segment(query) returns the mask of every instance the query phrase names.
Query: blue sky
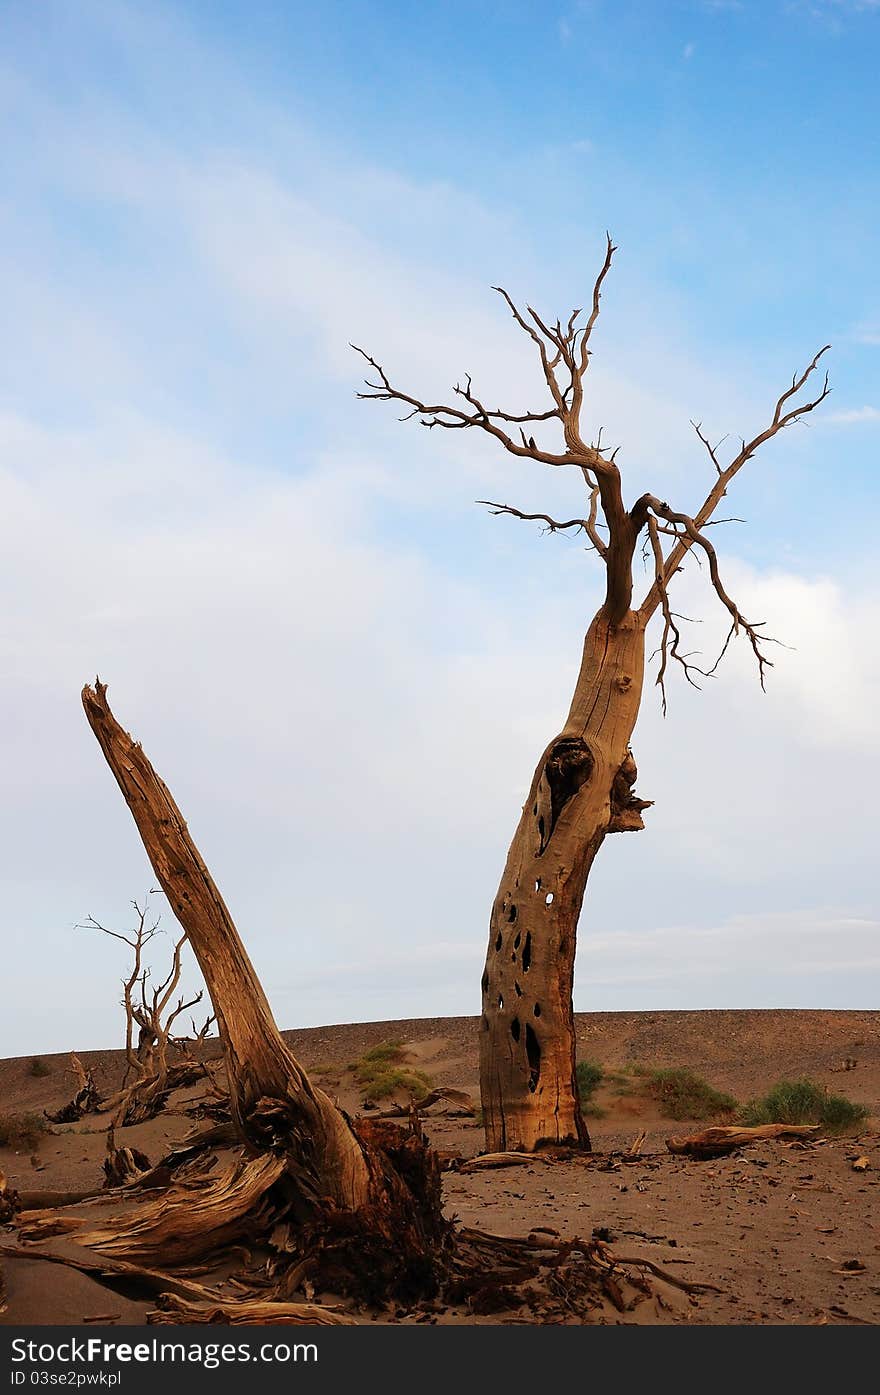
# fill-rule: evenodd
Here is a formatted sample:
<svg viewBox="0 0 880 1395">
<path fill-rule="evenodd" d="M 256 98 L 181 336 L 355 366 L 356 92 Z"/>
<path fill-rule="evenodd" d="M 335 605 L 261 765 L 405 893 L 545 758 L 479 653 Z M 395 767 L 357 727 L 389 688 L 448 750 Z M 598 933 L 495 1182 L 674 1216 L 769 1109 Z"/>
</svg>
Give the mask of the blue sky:
<svg viewBox="0 0 880 1395">
<path fill-rule="evenodd" d="M 496 457 L 489 443 L 418 432 L 378 405 L 357 403 L 352 338 L 380 356 L 404 385 L 437 399 L 462 372 L 513 406 L 536 401 L 540 382 L 491 284 L 556 315 L 588 297 L 608 226 L 620 247 L 597 330 L 590 403 L 607 439 L 619 442 L 629 498 L 649 487 L 682 509 L 698 506 L 708 482 L 689 417 L 731 440 L 760 426 L 793 372 L 827 341 L 834 392 L 818 420 L 777 440 L 740 476 L 721 550 L 730 581 L 785 642 L 764 699 L 743 654 L 701 695 L 674 686 L 665 724 L 649 687 L 636 741 L 642 792 L 656 800 L 645 835 L 609 841 L 596 868 L 582 925 L 577 1007 L 874 1006 L 880 979 L 870 787 L 880 761 L 873 711 L 880 667 L 870 639 L 880 619 L 874 529 L 880 432 L 877 99 L 880 5 L 869 0 L 536 4 L 85 4 L 7 3 L 0 10 L 4 174 L 0 210 L 4 353 L 0 362 L 0 521 L 4 580 L 2 725 L 10 795 L 1 821 L 6 924 L 30 996 L 8 1006 L 0 1052 L 106 1045 L 117 1033 L 115 948 L 71 927 L 90 913 L 115 924 L 152 881 L 135 833 L 80 713 L 77 691 L 95 671 L 173 789 L 235 914 L 283 1025 L 475 1011 L 487 913 L 534 759 L 565 713 L 584 626 L 598 601 L 599 574 L 579 545 L 486 516 L 472 501 L 485 496 L 567 515 L 580 504 L 576 481 Z M 681 608 L 703 619 L 707 648 L 721 624 L 697 572 L 681 577 Z"/>
</svg>

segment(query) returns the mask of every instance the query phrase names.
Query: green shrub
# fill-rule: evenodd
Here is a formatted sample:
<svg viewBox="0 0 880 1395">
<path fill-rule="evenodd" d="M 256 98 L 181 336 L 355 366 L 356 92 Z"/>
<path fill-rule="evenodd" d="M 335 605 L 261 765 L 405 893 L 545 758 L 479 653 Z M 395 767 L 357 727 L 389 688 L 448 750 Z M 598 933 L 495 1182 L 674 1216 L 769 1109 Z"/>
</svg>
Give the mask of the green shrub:
<svg viewBox="0 0 880 1395">
<path fill-rule="evenodd" d="M 28 1069 L 30 1076 L 37 1078 L 43 1078 L 48 1076 L 52 1073 L 51 1068 L 45 1061 L 40 1058 L 33 1058 L 30 1063 Z"/>
<path fill-rule="evenodd" d="M 32 1113 L 10 1114 L 0 1113 L 0 1147 L 4 1147 L 19 1150 L 27 1149 L 32 1150 L 36 1149 L 42 1138 L 50 1132 L 49 1125 L 42 1116 Z"/>
<path fill-rule="evenodd" d="M 588 1060 L 579 1061 L 576 1067 L 576 1076 L 581 1103 L 588 1101 L 604 1078 L 604 1070 L 598 1063 Z"/>
<path fill-rule="evenodd" d="M 749 1101 L 741 1111 L 742 1123 L 749 1125 L 759 1125 L 769 1123 L 818 1124 L 830 1133 L 841 1133 L 856 1128 L 864 1122 L 869 1112 L 865 1106 L 856 1104 L 841 1095 L 829 1095 L 826 1089 L 808 1077 L 793 1081 L 780 1081 L 763 1097 Z"/>
<path fill-rule="evenodd" d="M 716 1089 L 688 1068 L 651 1069 L 644 1076 L 646 1093 L 657 1101 L 664 1116 L 676 1120 L 701 1120 L 727 1114 L 733 1114 L 737 1107 L 736 1101 L 729 1095 Z"/>
<path fill-rule="evenodd" d="M 399 1040 L 378 1044 L 369 1050 L 357 1061 L 350 1064 L 349 1068 L 353 1072 L 366 1100 L 377 1102 L 397 1094 L 407 1094 L 412 1098 L 419 1098 L 431 1090 L 432 1082 L 428 1076 L 405 1065 L 405 1053 Z"/>
</svg>

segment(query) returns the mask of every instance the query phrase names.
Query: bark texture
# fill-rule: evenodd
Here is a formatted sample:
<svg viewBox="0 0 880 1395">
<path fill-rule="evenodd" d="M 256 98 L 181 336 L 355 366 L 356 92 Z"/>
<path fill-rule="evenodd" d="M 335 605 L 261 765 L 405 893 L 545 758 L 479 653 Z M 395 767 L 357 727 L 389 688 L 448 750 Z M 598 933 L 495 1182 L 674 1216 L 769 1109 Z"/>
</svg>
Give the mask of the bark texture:
<svg viewBox="0 0 880 1395">
<path fill-rule="evenodd" d="M 260 983 L 225 904 L 188 831 L 178 807 L 141 748 L 112 716 L 103 684 L 82 690 L 87 718 L 128 804 L 159 882 L 189 940 L 211 997 L 224 1049 L 233 1121 L 253 1160 L 196 1197 L 184 1186 L 152 1207 L 142 1207 L 135 1219 L 116 1218 L 105 1236 L 91 1236 L 92 1247 L 121 1256 L 167 1255 L 170 1245 L 179 1261 L 228 1242 L 231 1235 L 263 1231 L 269 1219 L 289 1221 L 303 1241 L 321 1242 L 336 1284 L 376 1292 L 430 1288 L 431 1270 L 441 1255 L 449 1224 L 442 1218 L 438 1164 L 420 1137 L 390 1125 L 354 1127 L 326 1094 L 311 1083 L 280 1035 Z"/>
<path fill-rule="evenodd" d="M 637 613 L 629 611 L 615 626 L 602 610 L 589 628 L 571 708 L 563 728 L 541 755 L 511 846 L 491 915 L 488 952 L 483 976 L 480 1045 L 481 1091 L 487 1148 L 493 1151 L 533 1149 L 547 1143 L 590 1147 L 588 1134 L 580 1109 L 576 1080 L 572 990 L 577 927 L 590 867 L 607 833 L 642 828 L 641 810 L 647 805 L 631 792 L 637 770 L 629 746 L 639 707 L 644 675 L 644 627 Z"/>
</svg>

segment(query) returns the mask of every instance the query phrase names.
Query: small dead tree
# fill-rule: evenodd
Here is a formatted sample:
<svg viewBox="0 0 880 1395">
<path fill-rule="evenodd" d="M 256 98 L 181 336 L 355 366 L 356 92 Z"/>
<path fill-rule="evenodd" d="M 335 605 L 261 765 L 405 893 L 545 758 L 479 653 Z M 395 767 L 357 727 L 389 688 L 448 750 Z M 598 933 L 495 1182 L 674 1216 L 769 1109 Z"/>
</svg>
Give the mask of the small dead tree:
<svg viewBox="0 0 880 1395">
<path fill-rule="evenodd" d="M 768 440 L 812 411 L 828 395 L 828 377 L 814 399 L 796 401 L 829 346 L 820 351 L 777 400 L 769 422 L 724 463 L 699 423 L 692 423 L 712 469 L 712 484 L 695 513 L 682 512 L 650 492 L 626 506 L 617 452 L 585 437 L 582 423 L 585 383 L 604 282 L 616 250 L 609 236 L 586 320 L 577 309 L 564 321 L 547 322 L 530 306 L 523 314 L 503 288 L 496 287 L 517 324 L 534 345 L 550 404 L 544 410 L 517 412 L 487 406 L 475 392 L 470 375 L 455 386 L 453 404 L 431 404 L 394 385 L 383 366 L 357 346 L 373 372 L 359 398 L 400 403 L 423 427 L 483 432 L 509 454 L 556 468 L 571 467 L 582 475 L 589 499 L 584 515 L 560 521 L 545 513 L 526 513 L 506 503 L 482 501 L 493 513 L 541 523 L 548 532 L 582 533 L 605 569 L 605 596 L 586 633 L 580 669 L 567 719 L 540 756 L 491 912 L 488 952 L 483 976 L 480 1044 L 482 1105 L 488 1149 L 533 1149 L 546 1142 L 590 1147 L 576 1084 L 572 991 L 577 927 L 591 865 L 607 834 L 643 829 L 642 813 L 651 803 L 633 793 L 637 771 L 630 744 L 643 692 L 646 628 L 656 613 L 662 621 L 657 678 L 665 711 L 665 682 L 670 662 L 677 662 L 688 680 L 714 673 L 733 636 L 744 636 L 752 648 L 763 688 L 769 639 L 762 622 L 748 620 L 723 584 L 715 548 L 707 533 L 717 508 L 738 472 Z M 671 608 L 669 585 L 692 551 L 705 559 L 710 583 L 731 621 L 728 636 L 715 664 L 702 670 L 682 648 L 681 619 Z M 634 558 L 641 544 L 653 575 L 646 595 L 634 604 Z M 546 446 L 535 437 L 552 426 L 562 440 Z"/>
<path fill-rule="evenodd" d="M 76 1053 L 71 1052 L 71 1068 L 77 1083 L 77 1088 L 70 1101 L 53 1113 L 44 1111 L 48 1120 L 53 1123 L 65 1123 L 77 1121 L 85 1115 L 99 1110 L 102 1103 L 102 1097 L 97 1087 L 91 1070 L 86 1070 Z"/>
<path fill-rule="evenodd" d="M 113 1115 L 112 1129 L 145 1121 L 160 1112 L 172 1090 L 193 1084 L 210 1074 L 206 1065 L 192 1058 L 189 1043 L 172 1035 L 172 1029 L 179 1017 L 203 1001 L 203 989 L 187 1000 L 182 996 L 173 1002 L 182 974 L 182 953 L 187 937 L 182 934 L 173 945 L 170 968 L 164 978 L 154 986 L 150 967 L 144 963 L 146 947 L 160 932 L 161 915 L 148 921 L 148 904 L 145 898 L 143 905 L 132 902 L 136 919 L 131 931 L 112 930 L 90 915 L 84 924 L 131 947 L 132 961 L 128 974 L 122 984 L 126 1028 L 125 1047 L 126 1067 L 120 1091 L 103 1106 Z M 193 1022 L 194 1041 L 198 1044 L 205 1040 L 215 1019 L 212 1013 L 198 1030 Z M 169 1050 L 176 1047 L 185 1060 L 169 1060 Z"/>
</svg>

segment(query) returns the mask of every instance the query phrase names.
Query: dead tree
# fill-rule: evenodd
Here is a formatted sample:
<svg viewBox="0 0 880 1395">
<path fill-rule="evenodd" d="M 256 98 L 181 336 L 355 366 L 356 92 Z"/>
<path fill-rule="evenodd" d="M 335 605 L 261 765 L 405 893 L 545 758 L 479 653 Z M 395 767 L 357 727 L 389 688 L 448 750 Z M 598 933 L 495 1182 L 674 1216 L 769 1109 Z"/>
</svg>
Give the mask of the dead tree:
<svg viewBox="0 0 880 1395">
<path fill-rule="evenodd" d="M 687 514 L 648 492 L 626 507 L 617 453 L 602 446 L 601 433 L 589 444 L 582 425 L 585 383 L 603 286 L 616 249 L 608 237 L 604 263 L 595 281 L 588 318 L 575 309 L 566 321 L 547 322 L 530 306 L 523 314 L 505 290 L 496 286 L 518 326 L 533 342 L 551 404 L 544 410 L 518 412 L 488 407 L 476 394 L 470 375 L 454 387 L 454 404 L 431 404 L 395 386 L 380 363 L 358 348 L 373 372 L 359 398 L 395 402 L 427 428 L 481 431 L 512 455 L 556 468 L 571 467 L 581 473 L 589 496 L 584 515 L 565 520 L 524 512 L 506 503 L 482 501 L 493 513 L 541 523 L 547 531 L 583 534 L 605 569 L 604 599 L 586 632 L 580 669 L 567 719 L 540 756 L 510 849 L 491 915 L 488 952 L 483 976 L 480 1044 L 482 1104 L 488 1150 L 533 1149 L 546 1142 L 590 1146 L 576 1085 L 572 991 L 577 927 L 591 865 L 607 834 L 643 829 L 642 812 L 651 803 L 635 796 L 636 763 L 629 747 L 643 692 L 646 628 L 656 613 L 661 619 L 657 676 L 665 711 L 665 681 L 670 662 L 677 661 L 689 681 L 714 673 L 733 636 L 742 635 L 751 646 L 763 688 L 769 639 L 762 622 L 748 620 L 724 586 L 708 528 L 735 475 L 765 442 L 815 408 L 829 392 L 827 377 L 815 399 L 794 401 L 818 367 L 823 348 L 778 399 L 769 422 L 724 463 L 699 423 L 692 423 L 713 471 L 711 486 L 696 512 Z M 682 647 L 681 618 L 672 609 L 668 586 L 691 551 L 705 559 L 711 585 L 730 618 L 730 629 L 719 658 L 703 670 Z M 634 603 L 634 559 L 641 546 L 654 576 L 646 595 Z M 562 439 L 544 443 L 550 426 Z"/>
<path fill-rule="evenodd" d="M 387 1122 L 353 1122 L 307 1077 L 283 1041 L 231 918 L 168 790 L 138 745 L 117 723 L 107 704 L 104 684 L 82 690 L 85 712 L 137 825 L 151 864 L 197 956 L 216 1012 L 229 1080 L 233 1120 L 240 1142 L 220 1172 L 213 1148 L 230 1142 L 233 1126 L 227 1123 L 181 1140 L 158 1166 L 133 1179 L 121 1176 L 127 1201 L 138 1190 L 138 1204 L 108 1218 L 106 1208 L 76 1194 L 47 1209 L 23 1206 L 24 1197 L 4 1197 L 23 1244 L 0 1244 L 0 1258 L 35 1260 L 72 1267 L 111 1285 L 121 1282 L 156 1295 L 157 1307 L 146 1320 L 165 1322 L 290 1323 L 350 1321 L 338 1308 L 315 1307 L 311 1300 L 317 1289 L 377 1304 L 401 1298 L 436 1314 L 435 1294 L 445 1303 L 464 1304 L 471 1316 L 528 1307 L 546 1322 L 615 1320 L 655 1292 L 643 1269 L 691 1295 L 713 1286 L 680 1279 L 641 1257 L 618 1258 L 597 1235 L 587 1241 L 534 1231 L 523 1237 L 502 1237 L 457 1225 L 443 1216 L 438 1156 L 429 1149 L 414 1115 L 407 1130 Z M 61 1236 L 64 1249 L 45 1248 L 42 1242 Z"/>
<path fill-rule="evenodd" d="M 84 1238 L 104 1255 L 130 1260 L 187 1263 L 228 1244 L 267 1235 L 279 1225 L 291 1232 L 290 1253 L 301 1245 L 329 1284 L 372 1295 L 428 1291 L 443 1261 L 451 1226 L 441 1213 L 439 1166 L 419 1134 L 387 1124 L 352 1124 L 323 1091 L 313 1085 L 281 1037 L 262 988 L 227 909 L 171 795 L 142 750 L 115 720 L 106 699 L 105 684 L 83 689 L 85 714 L 126 800 L 155 873 L 199 963 L 217 1019 L 224 1055 L 234 1124 L 247 1149 L 236 1164 L 210 1187 L 176 1190 Z"/>
<path fill-rule="evenodd" d="M 132 964 L 122 986 L 126 1028 L 125 1047 L 126 1067 L 120 1091 L 103 1105 L 104 1111 L 111 1113 L 110 1136 L 115 1128 L 142 1122 L 153 1117 L 161 1110 L 172 1091 L 195 1083 L 209 1074 L 207 1067 L 191 1057 L 188 1044 L 185 1049 L 171 1034 L 178 1017 L 203 1001 L 202 989 L 186 1000 L 182 995 L 173 1003 L 182 973 L 182 951 L 187 938 L 184 933 L 173 945 L 170 968 L 164 978 L 156 984 L 152 982 L 150 968 L 144 962 L 145 950 L 160 931 L 160 916 L 149 924 L 147 900 L 141 905 L 133 900 L 136 922 L 129 932 L 110 929 L 92 916 L 87 917 L 86 925 L 128 945 L 132 952 Z M 199 1030 L 193 1025 L 195 1043 L 203 1043 L 215 1019 L 212 1013 Z M 185 1059 L 169 1060 L 169 1050 L 177 1046 Z"/>
<path fill-rule="evenodd" d="M 76 1053 L 71 1052 L 71 1068 L 77 1082 L 77 1089 L 70 1101 L 53 1113 L 44 1110 L 47 1119 L 53 1123 L 65 1123 L 77 1121 L 85 1115 L 99 1110 L 103 1101 L 96 1084 L 91 1070 L 86 1070 Z"/>
</svg>

